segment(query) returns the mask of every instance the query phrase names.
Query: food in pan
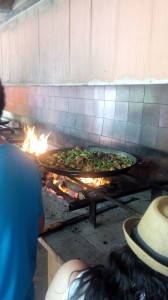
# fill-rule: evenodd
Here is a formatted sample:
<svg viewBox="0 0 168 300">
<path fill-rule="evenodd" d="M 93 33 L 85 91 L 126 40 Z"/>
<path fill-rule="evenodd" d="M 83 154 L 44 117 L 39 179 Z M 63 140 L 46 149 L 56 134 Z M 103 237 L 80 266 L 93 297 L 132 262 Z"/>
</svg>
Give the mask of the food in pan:
<svg viewBox="0 0 168 300">
<path fill-rule="evenodd" d="M 131 158 L 124 155 L 105 152 L 98 150 L 92 150 L 84 149 L 78 146 L 75 147 L 75 148 L 64 151 L 65 150 L 58 150 L 54 153 L 44 156 L 41 160 L 45 165 L 55 169 L 70 170 L 74 170 L 72 169 L 78 170 L 82 172 L 95 172 L 110 171 L 117 170 L 130 167 L 134 164 Z"/>
</svg>

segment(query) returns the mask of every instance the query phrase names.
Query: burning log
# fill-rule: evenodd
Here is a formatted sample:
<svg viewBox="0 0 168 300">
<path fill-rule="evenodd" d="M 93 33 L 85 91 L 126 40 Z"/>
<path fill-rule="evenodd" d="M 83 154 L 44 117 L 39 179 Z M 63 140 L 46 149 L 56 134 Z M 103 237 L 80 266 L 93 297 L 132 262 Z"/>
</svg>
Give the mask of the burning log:
<svg viewBox="0 0 168 300">
<path fill-rule="evenodd" d="M 60 176 L 61 178 L 56 183 L 56 179 L 55 181 L 54 177 L 50 177 L 47 181 L 47 188 L 50 188 L 56 192 L 56 194 L 62 196 L 64 199 L 66 194 L 70 196 L 70 197 L 74 199 L 77 198 L 80 200 L 81 200 L 85 199 L 84 190 L 82 193 L 82 187 L 79 192 L 79 189 L 80 185 L 74 183 L 70 184 L 70 181 L 66 180 L 63 180 L 62 176 Z M 73 187 L 77 189 L 78 186 L 78 191 L 75 191 L 71 188 Z"/>
<path fill-rule="evenodd" d="M 48 181 L 47 179 L 47 188 L 50 188 L 55 191 L 57 195 L 64 196 L 65 195 L 63 191 L 60 189 L 58 185 L 53 183 L 53 179 L 55 178 L 51 177 L 50 177 Z"/>
<path fill-rule="evenodd" d="M 75 192 L 79 195 L 78 196 L 77 198 L 81 200 L 85 199 L 84 190 L 84 188 L 80 185 L 76 183 L 73 181 L 72 181 L 65 179 L 64 183 L 65 187 L 66 187 L 70 190 Z"/>
<path fill-rule="evenodd" d="M 110 182 L 110 178 L 80 178 L 79 177 L 78 182 L 65 176 L 64 176 L 49 172 L 47 176 L 48 184 L 47 182 L 47 187 L 49 187 L 54 190 L 57 194 L 63 196 L 65 199 L 64 195 L 66 194 L 70 196 L 71 198 L 76 199 L 82 200 L 87 198 L 88 196 L 89 191 L 88 190 L 83 183 L 87 183 L 89 185 L 87 186 L 96 187 L 111 183 Z"/>
<path fill-rule="evenodd" d="M 71 190 L 75 192 L 79 192 L 83 191 L 84 188 L 80 185 L 70 180 L 67 180 L 65 177 L 64 184 L 65 186 Z"/>
</svg>

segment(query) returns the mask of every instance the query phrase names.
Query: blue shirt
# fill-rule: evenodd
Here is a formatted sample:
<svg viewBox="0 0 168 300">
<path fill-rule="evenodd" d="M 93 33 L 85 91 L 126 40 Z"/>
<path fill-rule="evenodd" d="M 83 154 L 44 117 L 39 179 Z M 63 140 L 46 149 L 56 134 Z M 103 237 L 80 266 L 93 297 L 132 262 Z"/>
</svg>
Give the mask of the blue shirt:
<svg viewBox="0 0 168 300">
<path fill-rule="evenodd" d="M 37 241 L 38 237 L 38 231 L 39 217 L 43 214 L 42 195 L 41 180 L 38 168 L 35 162 L 26 154 L 21 151 L 17 146 L 8 143 L 0 145 L 0 300 L 30 300 L 34 299 L 33 278 L 36 266 Z"/>
</svg>

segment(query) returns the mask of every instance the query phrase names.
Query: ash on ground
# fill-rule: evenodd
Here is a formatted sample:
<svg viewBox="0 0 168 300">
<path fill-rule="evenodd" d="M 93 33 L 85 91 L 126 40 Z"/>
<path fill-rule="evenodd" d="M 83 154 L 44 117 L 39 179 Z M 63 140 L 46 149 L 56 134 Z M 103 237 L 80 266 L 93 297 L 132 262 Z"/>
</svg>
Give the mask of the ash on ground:
<svg viewBox="0 0 168 300">
<path fill-rule="evenodd" d="M 60 221 L 68 220 L 75 217 L 88 213 L 88 207 L 76 210 L 70 212 L 69 209 L 69 204 L 64 199 L 49 191 L 48 191 L 46 187 L 43 187 L 42 192 L 43 198 L 43 202 L 45 214 L 45 224 L 46 226 Z"/>
</svg>

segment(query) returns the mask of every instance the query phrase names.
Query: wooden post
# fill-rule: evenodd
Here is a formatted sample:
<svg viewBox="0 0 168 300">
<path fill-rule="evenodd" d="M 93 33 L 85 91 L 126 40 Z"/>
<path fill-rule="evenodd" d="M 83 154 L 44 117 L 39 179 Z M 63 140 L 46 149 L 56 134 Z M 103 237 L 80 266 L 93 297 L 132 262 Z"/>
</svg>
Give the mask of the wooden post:
<svg viewBox="0 0 168 300">
<path fill-rule="evenodd" d="M 44 240 L 44 239 L 40 237 L 38 240 L 41 245 L 47 250 L 48 256 L 48 288 L 50 284 L 56 273 L 61 266 L 64 262 L 54 251 Z"/>
</svg>

